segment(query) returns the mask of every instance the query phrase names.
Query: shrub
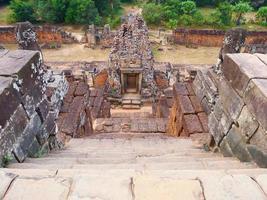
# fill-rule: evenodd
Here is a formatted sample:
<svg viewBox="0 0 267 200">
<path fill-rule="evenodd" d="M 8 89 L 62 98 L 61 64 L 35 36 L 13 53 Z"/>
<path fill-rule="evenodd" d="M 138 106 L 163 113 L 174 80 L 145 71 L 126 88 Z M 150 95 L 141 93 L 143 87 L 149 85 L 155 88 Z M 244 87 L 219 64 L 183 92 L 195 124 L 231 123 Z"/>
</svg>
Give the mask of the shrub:
<svg viewBox="0 0 267 200">
<path fill-rule="evenodd" d="M 244 14 L 253 10 L 253 9 L 249 4 L 248 2 L 242 2 L 242 1 L 238 3 L 233 7 L 233 10 L 236 16 L 236 25 L 240 25 L 242 20 L 244 21 L 245 19 L 243 17 Z"/>
<path fill-rule="evenodd" d="M 143 6 L 143 9 L 142 13 L 145 20 L 148 24 L 150 24 L 157 25 L 161 23 L 163 15 L 162 10 L 163 10 L 161 5 L 158 5 L 153 3 L 149 3 Z"/>
<path fill-rule="evenodd" d="M 259 8 L 259 9 L 256 16 L 257 18 L 262 24 L 267 25 L 267 6 L 263 7 Z"/>
<path fill-rule="evenodd" d="M 36 18 L 34 10 L 34 5 L 33 1 L 29 0 L 12 0 L 10 3 L 10 9 L 12 10 L 12 14 L 11 14 L 10 18 L 17 22 L 28 21 L 32 22 L 36 22 Z"/>
<path fill-rule="evenodd" d="M 101 19 L 95 6 L 94 2 L 91 0 L 70 0 L 68 9 L 67 10 L 65 20 L 66 23 L 79 24 L 96 24 L 98 25 L 100 23 Z"/>
</svg>

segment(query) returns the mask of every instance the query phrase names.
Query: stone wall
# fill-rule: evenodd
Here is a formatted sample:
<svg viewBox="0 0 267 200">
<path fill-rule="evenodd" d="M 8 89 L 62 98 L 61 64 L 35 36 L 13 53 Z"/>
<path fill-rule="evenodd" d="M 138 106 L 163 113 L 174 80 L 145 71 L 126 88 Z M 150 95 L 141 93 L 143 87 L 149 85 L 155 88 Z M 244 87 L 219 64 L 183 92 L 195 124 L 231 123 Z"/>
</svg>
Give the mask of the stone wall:
<svg viewBox="0 0 267 200">
<path fill-rule="evenodd" d="M 167 129 L 167 135 L 178 137 L 180 136 L 184 136 L 188 137 L 192 134 L 201 133 L 208 133 L 208 123 L 207 116 L 202 107 L 192 88 L 192 83 L 188 82 L 186 83 L 178 82 L 173 85 L 173 104 L 170 113 Z"/>
<path fill-rule="evenodd" d="M 176 29 L 175 31 L 174 29 L 172 36 L 172 40 L 175 44 L 186 45 L 210 46 L 221 47 L 223 43 L 224 36 L 226 32 L 221 30 L 204 30 L 184 29 Z M 246 45 L 259 44 L 265 44 L 266 46 L 267 40 L 267 32 L 263 31 L 258 31 L 260 32 L 254 31 L 249 31 L 247 34 Z"/>
<path fill-rule="evenodd" d="M 61 146 L 61 142 L 57 137 L 57 128 L 55 121 L 59 112 L 61 101 L 68 86 L 64 80 L 62 74 L 52 78 L 53 74 L 44 71 L 44 67 L 42 64 L 42 60 L 39 52 L 35 51 L 15 50 L 17 51 L 0 50 L 0 137 L 0 164 L 5 164 L 6 160 L 13 159 L 22 163 L 27 156 L 35 157 L 54 148 Z M 53 100 L 46 98 L 46 91 L 54 87 L 53 93 L 55 97 Z M 60 84 L 62 88 L 60 89 Z"/>
<path fill-rule="evenodd" d="M 227 54 L 223 60 L 221 73 L 217 74 L 213 72 L 213 69 L 199 71 L 194 81 L 193 87 L 205 110 L 209 115 L 209 130 L 214 139 L 215 145 L 219 147 L 222 153 L 226 156 L 234 156 L 243 161 L 255 161 L 261 167 L 267 167 L 267 89 L 267 56 L 263 54 L 242 54 Z"/>
<path fill-rule="evenodd" d="M 77 43 L 78 41 L 76 38 L 69 33 L 66 32 L 62 29 L 58 27 L 52 26 L 35 26 L 35 30 L 37 34 L 38 38 L 38 43 L 44 48 L 59 48 L 62 44 Z M 7 44 L 13 43 L 14 45 L 17 41 L 16 40 L 16 36 L 15 31 L 16 27 L 14 26 L 0 26 L 0 43 Z"/>
</svg>

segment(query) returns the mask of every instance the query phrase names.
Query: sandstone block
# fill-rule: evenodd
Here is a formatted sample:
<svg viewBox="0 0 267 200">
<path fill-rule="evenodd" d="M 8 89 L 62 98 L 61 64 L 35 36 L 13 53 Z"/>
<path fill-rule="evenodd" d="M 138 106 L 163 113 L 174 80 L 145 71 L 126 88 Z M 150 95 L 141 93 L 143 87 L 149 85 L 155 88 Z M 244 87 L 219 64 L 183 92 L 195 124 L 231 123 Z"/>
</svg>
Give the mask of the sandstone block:
<svg viewBox="0 0 267 200">
<path fill-rule="evenodd" d="M 187 135 L 189 136 L 190 134 L 197 133 L 201 133 L 203 132 L 202 127 L 197 115 L 195 114 L 191 114 L 187 115 L 184 115 L 183 120 L 183 128 L 186 134 Z"/>
<path fill-rule="evenodd" d="M 206 97 L 204 97 L 201 102 L 201 104 L 203 108 L 203 110 L 206 112 L 204 113 L 210 114 L 212 109 L 212 106 L 208 101 Z"/>
<path fill-rule="evenodd" d="M 12 147 L 13 145 L 16 141 L 18 137 L 22 136 L 23 133 L 28 123 L 28 118 L 26 113 L 22 106 L 20 105 L 15 112 L 11 117 L 8 123 L 4 128 L 5 129 L 0 130 L 0 138 L 1 136 L 0 144 L 1 148 L 0 149 L 0 156 L 2 156 L 6 154 L 8 152 L 12 151 Z"/>
<path fill-rule="evenodd" d="M 242 97 L 248 84 L 251 79 L 258 78 L 267 78 L 267 67 L 257 56 L 250 54 L 246 54 L 242 53 L 240 54 L 230 54 L 226 55 L 224 61 L 222 65 L 223 72 L 226 78 L 230 83 L 231 85 L 236 91 Z"/>
<path fill-rule="evenodd" d="M 188 96 L 184 96 L 178 95 L 176 99 L 174 100 L 176 100 L 178 105 L 177 105 L 180 109 L 182 114 L 191 114 L 195 113 L 195 111 Z"/>
<path fill-rule="evenodd" d="M 39 143 L 42 145 L 46 142 L 50 134 L 51 135 L 55 135 L 56 133 L 56 113 L 50 111 L 47 116 L 45 120 L 42 125 L 40 133 L 39 131 L 36 136 Z"/>
<path fill-rule="evenodd" d="M 200 102 L 198 98 L 199 97 L 193 96 L 189 96 L 191 102 L 194 109 L 196 113 L 199 113 L 204 111 Z"/>
<path fill-rule="evenodd" d="M 16 146 L 13 150 L 13 152 L 18 162 L 23 162 L 29 153 L 33 153 L 37 148 L 37 140 L 35 140 L 36 135 L 41 131 L 41 120 L 37 113 L 35 113 L 31 118 L 20 138 Z"/>
<path fill-rule="evenodd" d="M 264 128 L 260 126 L 253 136 L 252 136 L 250 140 L 250 144 L 255 145 L 260 149 L 267 151 L 267 133 L 265 129 L 264 131 Z"/>
<path fill-rule="evenodd" d="M 190 94 L 188 92 L 186 86 L 184 83 L 176 82 L 173 86 L 174 97 L 177 98 L 178 95 L 182 95 L 186 96 Z"/>
<path fill-rule="evenodd" d="M 40 75 L 40 61 L 39 63 L 40 56 L 39 52 L 35 51 L 34 51 L 15 50 L 17 51 L 11 51 L 3 57 L 1 58 L 0 63 L 0 75 L 7 76 L 16 76 L 18 81 L 19 82 L 20 82 L 19 90 L 22 94 L 26 94 L 29 93 L 35 84 L 38 76 Z"/>
<path fill-rule="evenodd" d="M 14 84 L 16 86 L 12 78 L 4 77 L 0 77 L 0 121 L 0 127 L 3 129 L 6 123 L 14 113 L 17 108 L 19 106 L 21 99 L 20 101 L 20 96 L 18 91 L 14 88 Z"/>
<path fill-rule="evenodd" d="M 248 139 L 250 139 L 254 133 L 255 133 L 259 126 L 259 124 L 256 120 L 251 114 L 248 110 L 246 106 L 244 106 L 240 115 L 237 121 L 238 123 L 239 128 L 242 135 L 246 137 Z"/>
<path fill-rule="evenodd" d="M 208 121 L 208 117 L 206 113 L 202 112 L 197 114 L 202 126 L 203 130 L 203 132 L 208 133 L 209 132 Z"/>
<path fill-rule="evenodd" d="M 244 103 L 242 99 L 232 88 L 228 82 L 224 79 L 222 79 L 218 87 L 219 89 L 220 97 L 219 97 L 223 108 L 231 118 L 235 121 L 236 121 L 244 105 Z"/>
<path fill-rule="evenodd" d="M 260 167 L 265 168 L 267 167 L 267 151 L 263 151 L 263 150 L 254 145 L 248 145 L 247 148 L 251 156 L 253 161 Z"/>
<path fill-rule="evenodd" d="M 219 146 L 220 147 L 220 151 L 223 155 L 225 157 L 232 157 L 233 155 L 233 153 L 225 137 L 221 142 Z"/>
<path fill-rule="evenodd" d="M 219 121 L 218 121 L 213 113 L 211 113 L 208 118 L 208 122 L 209 130 L 215 141 L 217 145 L 219 144 L 224 136 L 223 132 L 220 125 L 219 126 Z"/>
<path fill-rule="evenodd" d="M 252 80 L 251 80 L 246 90 L 244 100 L 246 104 L 248 109 L 256 118 L 261 125 L 267 130 L 267 80 L 261 79 L 254 79 Z"/>
<path fill-rule="evenodd" d="M 23 104 L 26 111 L 29 117 L 34 113 L 39 105 L 43 99 L 42 89 L 42 85 L 38 83 L 32 87 L 30 91 L 22 96 L 22 104 Z"/>
<path fill-rule="evenodd" d="M 241 134 L 239 130 L 236 126 L 232 126 L 232 127 L 229 132 L 227 136 L 226 137 L 227 142 L 229 145 L 233 153 L 239 160 L 243 162 L 247 162 L 251 161 L 251 157 L 247 149 L 246 141 L 244 137 Z"/>
<path fill-rule="evenodd" d="M 188 82 L 186 84 L 185 82 L 187 90 L 189 94 L 189 96 L 195 96 L 195 93 L 192 86 L 192 83 Z"/>
</svg>

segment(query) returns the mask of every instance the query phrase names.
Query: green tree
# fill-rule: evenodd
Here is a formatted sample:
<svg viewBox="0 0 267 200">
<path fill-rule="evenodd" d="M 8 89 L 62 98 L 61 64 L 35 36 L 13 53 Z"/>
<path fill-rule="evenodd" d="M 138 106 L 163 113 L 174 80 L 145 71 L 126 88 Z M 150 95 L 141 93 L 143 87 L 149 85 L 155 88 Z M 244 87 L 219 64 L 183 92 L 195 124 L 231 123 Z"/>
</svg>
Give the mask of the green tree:
<svg viewBox="0 0 267 200">
<path fill-rule="evenodd" d="M 176 20 L 178 19 L 179 15 L 181 15 L 183 12 L 181 8 L 181 1 L 177 0 L 168 0 L 163 6 L 163 11 L 164 19 L 165 21 Z"/>
<path fill-rule="evenodd" d="M 11 0 L 10 4 L 10 8 L 12 11 L 11 17 L 14 21 L 19 22 L 25 21 L 36 22 L 36 19 L 34 7 L 34 2 L 31 0 Z"/>
<path fill-rule="evenodd" d="M 266 6 L 259 8 L 259 9 L 256 16 L 257 16 L 258 19 L 262 22 L 263 22 L 263 24 L 267 25 L 267 6 Z"/>
<path fill-rule="evenodd" d="M 234 6 L 233 10 L 236 16 L 236 25 L 240 25 L 241 24 L 241 20 L 243 20 L 243 16 L 244 14 L 249 12 L 253 10 L 253 9 L 248 2 L 244 2 L 242 1 L 238 3 Z"/>
<path fill-rule="evenodd" d="M 185 1 L 181 3 L 181 9 L 183 12 L 183 14 L 185 14 L 189 15 L 194 14 L 197 10 L 196 3 L 193 1 Z"/>
<path fill-rule="evenodd" d="M 216 9 L 215 13 L 212 14 L 211 17 L 214 23 L 218 25 L 224 26 L 226 25 L 230 25 L 232 21 L 233 6 L 229 3 L 228 2 L 224 2 L 220 4 L 219 5 Z"/>
<path fill-rule="evenodd" d="M 142 14 L 145 20 L 148 24 L 151 24 L 156 25 L 161 24 L 161 23 L 163 16 L 163 10 L 161 5 L 153 3 L 148 3 L 143 6 L 143 9 Z"/>
<path fill-rule="evenodd" d="M 37 11 L 38 9 L 38 15 L 41 19 L 43 21 L 51 23 L 63 23 L 65 19 L 65 15 L 68 7 L 68 4 L 69 0 L 39 0 L 37 5 L 38 5 Z"/>
<path fill-rule="evenodd" d="M 100 18 L 97 8 L 95 6 L 94 1 L 90 0 L 70 0 L 68 9 L 67 10 L 65 20 L 66 23 L 77 24 L 99 24 L 101 19 Z"/>
</svg>

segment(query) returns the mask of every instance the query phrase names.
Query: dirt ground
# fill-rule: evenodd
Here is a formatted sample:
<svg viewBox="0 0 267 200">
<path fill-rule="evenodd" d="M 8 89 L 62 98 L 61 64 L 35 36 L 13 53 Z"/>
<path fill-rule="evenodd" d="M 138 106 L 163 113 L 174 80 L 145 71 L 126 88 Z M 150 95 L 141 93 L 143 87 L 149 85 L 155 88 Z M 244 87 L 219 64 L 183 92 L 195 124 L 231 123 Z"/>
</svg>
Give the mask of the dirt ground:
<svg viewBox="0 0 267 200">
<path fill-rule="evenodd" d="M 170 62 L 174 64 L 212 64 L 216 63 L 219 51 L 220 48 L 216 47 L 198 47 L 197 49 L 187 48 L 185 46 L 175 45 L 176 46 L 163 47 L 163 51 L 159 51 L 158 47 L 154 47 L 153 51 L 156 61 L 163 62 Z M 89 62 L 92 61 L 107 61 L 110 49 L 103 49 L 105 50 L 99 48 L 95 49 L 84 48 L 84 45 L 76 44 L 70 45 L 64 45 L 59 49 L 43 49 L 43 53 L 44 55 L 45 61 L 49 62 L 62 61 L 70 62 L 85 61 Z M 6 48 L 11 49 L 15 49 L 18 47 L 15 45 L 5 45 Z"/>
</svg>

